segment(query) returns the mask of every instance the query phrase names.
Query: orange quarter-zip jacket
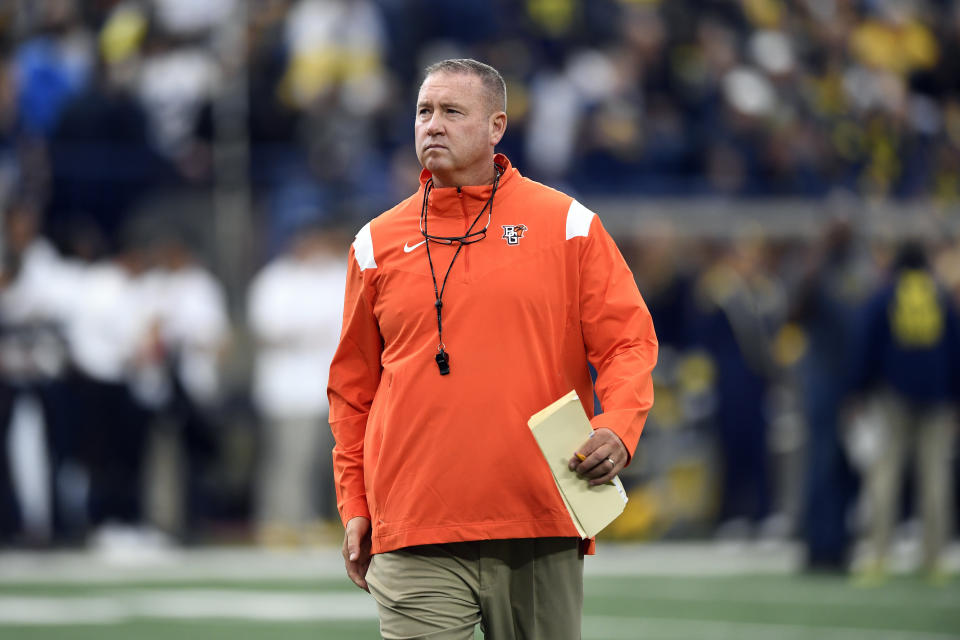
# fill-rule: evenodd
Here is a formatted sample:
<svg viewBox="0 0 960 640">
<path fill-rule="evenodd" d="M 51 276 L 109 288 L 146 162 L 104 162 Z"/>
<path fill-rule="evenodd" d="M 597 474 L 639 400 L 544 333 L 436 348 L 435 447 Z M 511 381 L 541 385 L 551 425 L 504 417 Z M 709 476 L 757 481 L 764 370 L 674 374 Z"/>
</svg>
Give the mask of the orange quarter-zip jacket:
<svg viewBox="0 0 960 640">
<path fill-rule="evenodd" d="M 569 196 L 522 176 L 500 153 L 495 159 L 505 170 L 498 184 L 486 238 L 463 247 L 451 268 L 442 299 L 443 340 L 449 357 L 450 374 L 441 376 L 437 367 L 438 331 L 434 289 L 420 221 L 425 185 L 431 174 L 424 169 L 418 192 L 361 228 L 350 250 L 342 333 L 329 376 L 330 423 L 335 439 L 333 456 L 338 505 L 343 523 L 358 515 L 371 518 L 373 554 L 413 545 L 490 539 L 578 536 L 527 422 L 528 418 L 575 387 L 594 428 L 613 429 L 632 456 L 653 399 L 652 371 L 659 351 L 650 315 L 624 259 L 596 215 Z M 430 235 L 462 236 L 490 198 L 492 185 L 431 189 L 426 216 Z M 457 247 L 430 242 L 430 252 L 439 288 Z M 593 392 L 588 363 L 598 370 L 595 388 L 604 413 L 593 416 Z M 482 229 L 488 220 L 485 212 L 473 230 Z"/>
</svg>

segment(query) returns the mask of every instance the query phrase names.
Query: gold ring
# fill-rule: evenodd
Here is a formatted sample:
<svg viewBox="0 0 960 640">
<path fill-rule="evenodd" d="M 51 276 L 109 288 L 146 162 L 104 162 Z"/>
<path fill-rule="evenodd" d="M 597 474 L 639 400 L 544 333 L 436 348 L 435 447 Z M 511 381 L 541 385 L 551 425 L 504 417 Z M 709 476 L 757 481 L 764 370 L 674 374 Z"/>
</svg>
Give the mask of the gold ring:
<svg viewBox="0 0 960 640">
<path fill-rule="evenodd" d="M 615 461 L 610 457 L 608 457 L 607 460 L 608 461 L 611 463 L 612 467 L 615 467 L 616 465 Z"/>
</svg>

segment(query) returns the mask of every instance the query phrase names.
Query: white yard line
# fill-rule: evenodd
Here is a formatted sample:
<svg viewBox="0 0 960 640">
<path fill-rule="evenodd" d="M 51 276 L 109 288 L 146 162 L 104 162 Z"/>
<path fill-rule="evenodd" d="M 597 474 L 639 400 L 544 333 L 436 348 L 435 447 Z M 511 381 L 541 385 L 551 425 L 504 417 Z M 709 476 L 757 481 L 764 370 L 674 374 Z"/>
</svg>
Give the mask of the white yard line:
<svg viewBox="0 0 960 640">
<path fill-rule="evenodd" d="M 19 551 L 0 553 L 0 582 L 73 582 L 109 584 L 114 582 L 231 579 L 261 580 L 280 579 L 345 579 L 340 547 L 326 547 L 307 550 L 269 551 L 253 547 L 242 548 L 156 549 L 119 548 L 104 550 L 39 552 Z M 586 575 L 724 575 L 742 573 L 789 573 L 796 565 L 797 547 L 788 545 L 760 550 L 720 549 L 714 544 L 652 544 L 630 545 L 602 543 L 597 554 L 586 559 L 585 567 Z"/>
<path fill-rule="evenodd" d="M 0 625 L 69 625 L 92 624 L 117 624 L 127 619 L 122 603 L 107 598 L 97 597 L 68 598 L 46 597 L 14 597 L 0 597 Z"/>
<path fill-rule="evenodd" d="M 773 623 L 737 622 L 724 620 L 695 620 L 668 618 L 648 618 L 624 616 L 586 616 L 583 621 L 582 632 L 584 640 L 635 640 L 640 637 L 661 640 L 688 640 L 692 638 L 708 638 L 712 640 L 766 640 L 773 638 L 780 640 L 957 640 L 957 635 L 922 631 L 886 630 L 830 626 L 826 627 Z"/>
<path fill-rule="evenodd" d="M 339 549 L 321 549 L 306 551 L 274 552 L 253 548 L 230 549 L 216 548 L 196 549 L 139 550 L 127 549 L 108 551 L 8 552 L 0 555 L 0 583 L 38 583 L 51 582 L 97 584 L 107 584 L 131 582 L 160 582 L 229 580 L 308 580 L 346 578 Z"/>
<path fill-rule="evenodd" d="M 212 590 L 194 589 L 190 590 L 152 590 L 135 593 L 129 601 L 132 610 L 141 617 L 182 618 L 239 618 L 257 620 L 292 621 L 325 620 L 352 620 L 375 619 L 377 615 L 376 605 L 372 597 L 363 592 L 349 593 L 331 592 L 306 594 L 301 592 Z"/>
<path fill-rule="evenodd" d="M 0 553 L 0 584 L 58 582 L 100 584 L 153 581 L 235 580 L 346 580 L 340 548 L 331 546 L 307 550 L 268 551 L 253 547 L 242 548 L 152 549 L 118 548 L 104 551 L 10 552 Z M 588 578 L 602 576 L 722 576 L 752 574 L 785 575 L 796 573 L 801 564 L 802 550 L 799 545 L 790 543 L 764 544 L 670 543 L 617 544 L 600 541 L 597 555 L 586 558 L 585 574 Z M 960 544 L 954 543 L 946 553 L 945 564 L 949 571 L 960 572 Z"/>
<path fill-rule="evenodd" d="M 914 609 L 943 609 L 956 612 L 958 606 L 956 590 L 928 587 L 919 584 L 908 593 L 896 589 L 894 583 L 892 591 L 883 585 L 875 588 L 859 588 L 835 584 L 819 589 L 812 586 L 808 589 L 786 588 L 778 584 L 762 584 L 732 588 L 712 588 L 709 582 L 688 583 L 656 582 L 656 578 L 646 578 L 642 587 L 636 586 L 624 589 L 622 580 L 618 583 L 604 583 L 600 577 L 586 580 L 585 592 L 592 597 L 641 601 L 713 602 L 776 605 L 789 606 L 844 607 L 884 607 Z"/>
<path fill-rule="evenodd" d="M 0 597 L 0 625 L 60 625 L 115 624 L 140 618 L 173 619 L 219 619 L 288 622 L 336 620 L 376 621 L 376 608 L 371 597 L 362 593 L 335 593 L 307 594 L 296 592 L 187 589 L 161 590 L 129 590 L 95 597 Z M 697 638 L 744 640 L 775 638 L 779 640 L 950 640 L 958 636 L 924 631 L 884 630 L 830 626 L 826 627 L 776 623 L 741 622 L 724 620 L 697 620 L 635 616 L 585 616 L 583 624 L 584 640 L 633 640 L 637 638 L 656 638 L 662 640 Z"/>
<path fill-rule="evenodd" d="M 186 589 L 166 590 L 133 590 L 89 597 L 16 596 L 0 597 L 0 625 L 34 625 L 112 624 L 139 618 L 182 619 L 226 619 L 293 622 L 327 620 L 376 620 L 376 606 L 371 597 L 364 593 L 320 593 Z"/>
</svg>

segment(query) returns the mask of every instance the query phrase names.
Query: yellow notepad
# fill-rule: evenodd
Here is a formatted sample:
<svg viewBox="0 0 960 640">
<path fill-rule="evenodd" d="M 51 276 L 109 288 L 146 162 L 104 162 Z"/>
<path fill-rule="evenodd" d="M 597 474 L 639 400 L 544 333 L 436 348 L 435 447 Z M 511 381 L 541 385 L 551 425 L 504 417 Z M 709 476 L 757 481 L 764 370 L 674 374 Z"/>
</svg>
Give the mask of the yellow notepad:
<svg viewBox="0 0 960 640">
<path fill-rule="evenodd" d="M 594 536 L 623 512 L 627 501 L 627 495 L 619 478 L 615 477 L 611 482 L 596 486 L 590 486 L 587 479 L 580 477 L 568 468 L 569 461 L 577 449 L 593 432 L 576 392 L 572 391 L 535 414 L 527 422 L 548 463 L 561 496 L 581 537 L 590 538 Z"/>
</svg>

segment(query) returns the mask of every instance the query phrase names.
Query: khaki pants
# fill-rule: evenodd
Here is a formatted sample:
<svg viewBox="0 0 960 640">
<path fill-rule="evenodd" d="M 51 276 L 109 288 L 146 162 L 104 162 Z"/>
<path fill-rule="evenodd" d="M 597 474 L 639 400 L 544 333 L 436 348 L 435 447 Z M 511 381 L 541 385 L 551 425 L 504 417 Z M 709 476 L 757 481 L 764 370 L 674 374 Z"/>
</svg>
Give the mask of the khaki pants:
<svg viewBox="0 0 960 640">
<path fill-rule="evenodd" d="M 264 425 L 262 455 L 256 494 L 256 518 L 259 525 L 281 525 L 296 529 L 309 524 L 318 518 L 334 518 L 336 512 L 334 491 L 332 485 L 332 458 L 333 439 L 324 417 L 268 420 Z"/>
<path fill-rule="evenodd" d="M 426 638 L 433 640 L 472 640 L 476 624 L 480 624 L 486 640 L 579 640 L 583 600 L 583 557 L 580 540 L 572 538 L 542 538 L 532 539 L 493 540 L 420 546 L 374 555 L 366 579 L 379 608 L 381 634 L 387 640 Z"/>
<path fill-rule="evenodd" d="M 934 570 L 947 538 L 952 517 L 952 496 L 951 461 L 955 432 L 955 413 L 950 406 L 914 406 L 905 402 L 898 395 L 887 392 L 878 399 L 885 420 L 882 448 L 868 470 L 866 487 L 869 496 L 871 511 L 870 542 L 875 559 L 880 560 L 886 555 L 899 510 L 899 499 L 907 457 L 912 452 L 915 461 L 917 496 L 916 500 L 923 524 L 923 562 L 925 568 Z"/>
</svg>

